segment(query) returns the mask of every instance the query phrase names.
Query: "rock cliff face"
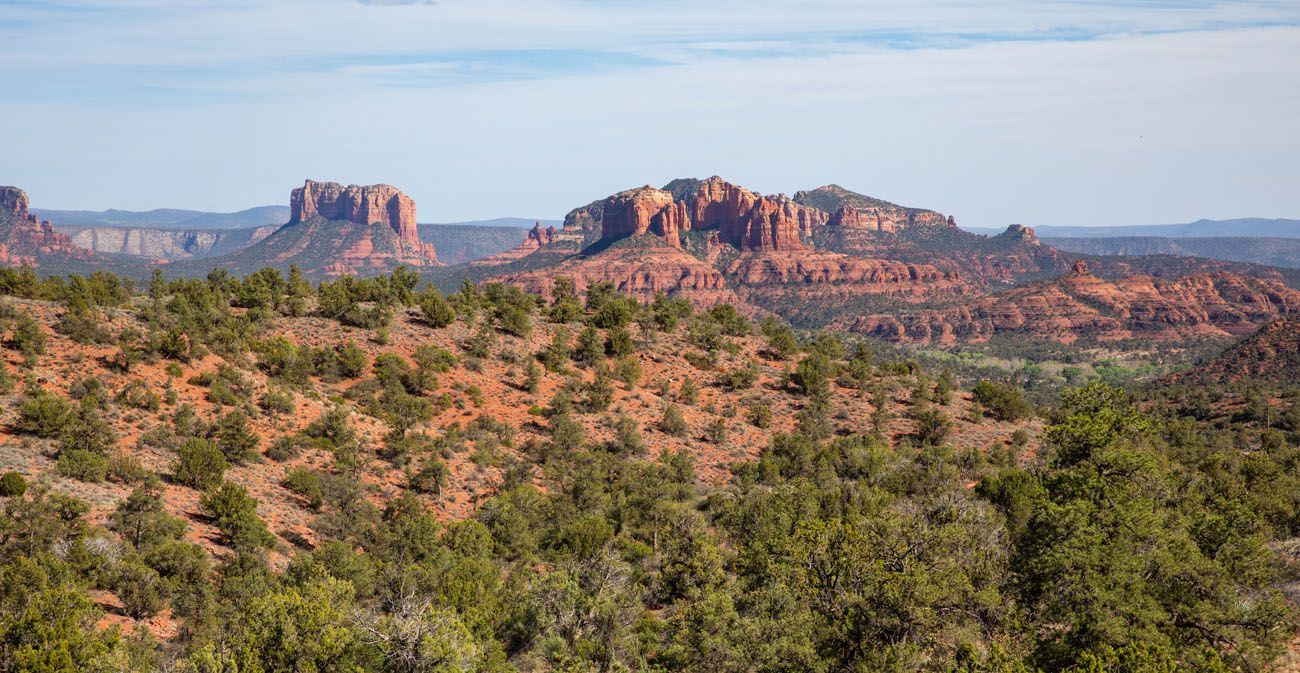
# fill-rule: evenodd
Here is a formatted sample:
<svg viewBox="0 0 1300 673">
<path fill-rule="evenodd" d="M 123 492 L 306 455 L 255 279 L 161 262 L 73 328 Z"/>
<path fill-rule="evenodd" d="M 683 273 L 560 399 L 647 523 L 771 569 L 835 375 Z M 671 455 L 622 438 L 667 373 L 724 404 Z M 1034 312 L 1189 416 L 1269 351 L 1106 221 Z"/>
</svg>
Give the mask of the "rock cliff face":
<svg viewBox="0 0 1300 673">
<path fill-rule="evenodd" d="M 303 222 L 317 216 L 333 221 L 347 221 L 364 225 L 379 223 L 390 227 L 400 239 L 415 246 L 420 244 L 416 222 L 414 201 L 394 187 L 383 184 L 365 186 L 351 185 L 345 187 L 338 183 L 328 182 L 316 182 L 308 179 L 302 188 L 294 189 L 291 195 L 291 223 Z"/>
<path fill-rule="evenodd" d="M 657 290 L 688 298 L 700 306 L 727 300 L 752 313 L 771 311 L 799 325 L 848 329 L 895 341 L 947 345 L 1009 335 L 1068 342 L 1079 340 L 1167 339 L 1190 336 L 1223 338 L 1247 332 L 1276 317 L 1300 311 L 1300 280 L 1263 268 L 1228 267 L 1212 260 L 1154 260 L 1110 258 L 1097 262 L 1104 278 L 1039 240 L 1032 228 L 1014 224 L 994 237 L 958 230 L 954 218 L 931 210 L 907 208 L 830 185 L 789 197 L 765 196 L 715 177 L 675 180 L 660 188 L 648 186 L 628 190 L 570 211 L 560 232 L 536 233 L 514 251 L 491 261 L 503 265 L 496 278 L 544 292 L 556 276 L 571 276 L 580 289 L 600 280 L 648 300 Z"/>
<path fill-rule="evenodd" d="M 375 270 L 401 264 L 428 266 L 439 263 L 433 246 L 420 240 L 417 223 L 415 202 L 393 186 L 382 184 L 364 186 L 352 185 L 345 187 L 338 183 L 308 181 L 291 193 L 291 217 L 289 225 L 299 225 L 321 219 L 326 221 L 371 227 L 376 224 L 386 227 L 396 236 L 391 240 L 380 230 L 371 232 L 369 236 L 358 236 L 346 246 L 342 246 L 327 268 L 332 275 Z"/>
<path fill-rule="evenodd" d="M 813 227 L 827 223 L 830 216 L 821 211 L 803 206 L 783 196 L 764 196 L 725 181 L 716 176 L 702 181 L 675 181 L 662 190 L 647 186 L 619 193 L 606 199 L 597 212 L 592 210 L 576 215 L 572 219 L 599 219 L 602 241 L 653 233 L 673 248 L 681 248 L 683 234 L 688 231 L 717 230 L 719 241 L 743 251 L 801 250 L 806 247 L 800 237 L 811 234 Z"/>
<path fill-rule="evenodd" d="M 336 183 L 321 183 L 307 180 L 303 187 L 294 189 L 291 195 L 291 220 L 264 239 L 237 252 L 215 258 L 177 263 L 177 273 L 189 273 L 215 265 L 240 273 L 249 273 L 267 267 L 284 270 L 295 264 L 307 276 L 370 275 L 389 272 L 400 265 L 420 268 L 439 265 L 433 245 L 420 240 L 416 226 L 414 202 L 395 188 L 385 185 L 343 187 Z"/>
<path fill-rule="evenodd" d="M 985 341 L 995 336 L 1011 334 L 1071 343 L 1083 337 L 1108 342 L 1138 337 L 1161 340 L 1199 336 L 1222 337 L 1243 335 L 1281 316 L 1300 313 L 1300 292 L 1279 282 L 1252 278 L 1229 272 L 1198 273 L 1171 280 L 1138 275 L 1106 281 L 1093 274 L 1084 261 L 1078 261 L 1070 272 L 1053 280 L 1025 285 L 999 294 L 989 295 L 957 305 L 895 314 L 877 314 L 839 321 L 842 327 L 897 342 L 945 344 Z"/>
<path fill-rule="evenodd" d="M 224 230 L 185 230 L 130 227 L 55 227 L 57 231 L 68 235 L 72 244 L 95 252 L 143 257 L 153 260 L 172 261 L 210 257 L 233 252 L 262 240 L 278 229 L 280 224 L 253 228 Z"/>
<path fill-rule="evenodd" d="M 72 244 L 67 236 L 54 230 L 50 221 L 41 221 L 29 211 L 29 199 L 24 191 L 16 187 L 0 186 L 0 264 L 9 265 L 27 264 L 36 267 L 41 266 L 44 258 L 57 256 L 72 259 L 84 259 L 90 257 L 90 252 Z"/>
</svg>

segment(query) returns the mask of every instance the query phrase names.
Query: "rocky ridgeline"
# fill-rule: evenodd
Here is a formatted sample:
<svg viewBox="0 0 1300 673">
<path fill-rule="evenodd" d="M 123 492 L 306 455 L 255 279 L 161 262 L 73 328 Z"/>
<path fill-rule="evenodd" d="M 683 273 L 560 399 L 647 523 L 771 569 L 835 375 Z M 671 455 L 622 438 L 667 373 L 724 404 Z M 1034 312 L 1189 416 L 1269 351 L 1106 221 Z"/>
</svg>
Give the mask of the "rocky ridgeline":
<svg viewBox="0 0 1300 673">
<path fill-rule="evenodd" d="M 797 192 L 794 196 L 795 202 L 831 213 L 828 223 L 833 226 L 886 233 L 897 233 L 911 227 L 922 226 L 943 226 L 956 228 L 956 219 L 931 210 L 908 208 L 853 192 L 835 184 L 831 184 L 813 190 Z"/>
</svg>

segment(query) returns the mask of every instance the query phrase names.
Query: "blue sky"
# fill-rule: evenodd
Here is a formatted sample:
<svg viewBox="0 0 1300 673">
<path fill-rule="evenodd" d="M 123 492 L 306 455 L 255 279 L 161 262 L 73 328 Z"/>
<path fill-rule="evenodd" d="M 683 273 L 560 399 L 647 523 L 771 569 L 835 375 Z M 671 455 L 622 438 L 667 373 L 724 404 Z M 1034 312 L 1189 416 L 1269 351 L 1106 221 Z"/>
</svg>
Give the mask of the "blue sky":
<svg viewBox="0 0 1300 673">
<path fill-rule="evenodd" d="M 0 132 L 7 154 L 0 182 L 24 187 L 39 208 L 178 208 L 222 210 L 285 202 L 303 178 L 397 185 L 416 198 L 421 222 L 514 215 L 552 217 L 621 188 L 716 173 L 762 192 L 792 192 L 832 182 L 881 198 L 953 213 L 971 226 L 1138 224 L 1249 216 L 1300 216 L 1300 2 L 1241 2 L 1030 0 L 827 0 L 728 2 L 713 0 L 440 0 L 429 2 L 330 0 L 0 0 L 0 61 L 6 73 Z"/>
</svg>

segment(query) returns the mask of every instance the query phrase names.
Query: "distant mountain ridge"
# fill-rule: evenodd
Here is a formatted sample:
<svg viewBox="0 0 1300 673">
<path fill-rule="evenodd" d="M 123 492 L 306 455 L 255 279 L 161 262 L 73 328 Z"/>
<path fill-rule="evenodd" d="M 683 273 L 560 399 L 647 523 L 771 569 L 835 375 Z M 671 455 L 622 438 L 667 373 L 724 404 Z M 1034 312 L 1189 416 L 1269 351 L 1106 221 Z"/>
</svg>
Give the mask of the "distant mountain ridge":
<svg viewBox="0 0 1300 673">
<path fill-rule="evenodd" d="M 1287 268 L 1300 268 L 1300 238 L 1262 237 L 1178 237 L 1134 236 L 1130 237 L 1078 237 L 1046 239 L 1052 246 L 1062 250 L 1084 254 L 1109 256 L 1118 255 L 1172 255 L 1254 263 Z"/>
<path fill-rule="evenodd" d="M 1201 219 L 1190 223 L 1154 225 L 1114 226 L 1070 226 L 1038 225 L 1034 228 L 1041 239 L 1061 238 L 1162 237 L 1169 238 L 1251 237 L 1300 238 L 1300 219 L 1237 218 L 1224 220 Z M 982 233 L 996 230 L 991 228 L 979 228 L 971 227 L 971 231 Z"/>
<path fill-rule="evenodd" d="M 282 225 L 272 224 L 258 227 L 231 229 L 183 229 L 140 227 L 89 226 L 54 226 L 54 230 L 67 235 L 73 245 L 100 253 L 148 258 L 152 260 L 171 261 L 211 257 L 234 252 L 263 239 Z"/>
<path fill-rule="evenodd" d="M 489 219 L 458 221 L 421 223 L 421 226 L 462 226 L 515 228 L 527 231 L 535 224 L 539 224 L 544 228 L 550 226 L 561 227 L 564 221 L 560 219 L 526 218 L 516 217 L 499 217 Z"/>
<path fill-rule="evenodd" d="M 50 220 L 61 226 L 97 226 L 180 229 L 192 230 L 253 228 L 273 224 L 284 224 L 290 217 L 290 207 L 273 205 L 255 207 L 228 213 L 163 208 L 146 211 L 135 211 L 112 209 L 102 211 L 33 209 L 33 213 L 41 218 Z"/>
</svg>

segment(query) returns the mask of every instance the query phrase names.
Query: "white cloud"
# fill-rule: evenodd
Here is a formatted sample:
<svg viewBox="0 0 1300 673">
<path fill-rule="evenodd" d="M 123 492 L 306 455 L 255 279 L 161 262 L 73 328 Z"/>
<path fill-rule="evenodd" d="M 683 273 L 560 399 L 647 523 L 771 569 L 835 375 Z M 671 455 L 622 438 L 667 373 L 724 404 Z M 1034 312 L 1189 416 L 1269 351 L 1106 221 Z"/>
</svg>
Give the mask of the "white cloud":
<svg viewBox="0 0 1300 673">
<path fill-rule="evenodd" d="M 278 3 L 167 3 L 85 13 L 0 36 L 0 61 L 10 66 L 12 100 L 0 107 L 0 138 L 18 160 L 3 179 L 24 186 L 44 207 L 160 207 L 235 208 L 282 201 L 303 177 L 398 184 L 418 199 L 422 221 L 505 215 L 553 216 L 620 188 L 681 176 L 719 173 L 764 191 L 792 191 L 834 181 L 880 197 L 955 213 L 963 224 L 1115 224 L 1249 215 L 1292 216 L 1300 141 L 1293 122 L 1300 113 L 1300 28 L 1221 27 L 1296 22 L 1294 3 L 1201 3 L 993 2 L 887 2 L 627 3 L 560 1 L 444 0 L 435 6 L 395 8 L 292 0 Z M 524 69 L 518 49 L 579 53 L 570 61 Z M 604 55 L 658 58 L 669 66 L 626 60 L 614 71 L 594 67 Z M 895 49 L 889 36 L 939 36 L 919 48 Z M 480 65 L 496 76 L 442 78 Z M 43 14 L 30 8 L 15 10 L 33 21 Z"/>
</svg>

